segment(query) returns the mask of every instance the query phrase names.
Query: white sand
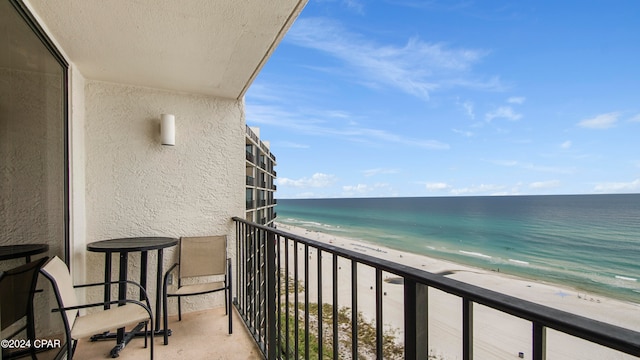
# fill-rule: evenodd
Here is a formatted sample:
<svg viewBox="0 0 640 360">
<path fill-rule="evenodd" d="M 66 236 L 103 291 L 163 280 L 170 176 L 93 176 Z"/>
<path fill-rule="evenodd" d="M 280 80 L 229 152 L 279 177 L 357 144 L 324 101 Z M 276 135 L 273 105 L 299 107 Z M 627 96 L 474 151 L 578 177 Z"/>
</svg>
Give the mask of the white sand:
<svg viewBox="0 0 640 360">
<path fill-rule="evenodd" d="M 279 223 L 277 229 L 314 240 L 396 262 L 434 273 L 451 272 L 447 277 L 499 292 L 601 321 L 640 331 L 640 305 L 580 292 L 570 288 L 530 280 L 391 249 L 357 240 L 321 233 Z M 531 323 L 474 303 L 474 353 L 476 359 L 518 359 L 519 352 L 524 352 L 524 359 L 531 359 Z M 449 360 L 462 358 L 461 343 L 462 304 L 461 299 L 434 289 L 429 289 L 429 348 L 433 354 Z M 636 359 L 548 329 L 547 334 L 547 359 L 594 359 Z M 384 281 L 383 286 L 383 321 L 388 328 L 396 328 L 399 339 L 403 339 L 403 286 Z M 375 319 L 375 271 L 369 267 L 359 264 L 357 277 L 358 309 L 369 319 Z M 339 266 L 338 307 L 351 307 L 351 261 L 342 258 L 338 262 Z M 322 261 L 322 303 L 332 304 L 332 256 L 323 252 Z M 309 284 L 305 286 L 309 293 L 309 303 L 317 303 L 317 250 L 309 248 Z M 298 251 L 299 270 L 299 281 L 304 282 L 304 246 L 300 245 Z M 289 254 L 290 260 L 289 273 L 293 276 L 293 252 L 290 244 Z M 393 274 L 383 273 L 383 279 L 394 278 Z M 300 302 L 304 302 L 304 297 L 300 296 Z"/>
</svg>

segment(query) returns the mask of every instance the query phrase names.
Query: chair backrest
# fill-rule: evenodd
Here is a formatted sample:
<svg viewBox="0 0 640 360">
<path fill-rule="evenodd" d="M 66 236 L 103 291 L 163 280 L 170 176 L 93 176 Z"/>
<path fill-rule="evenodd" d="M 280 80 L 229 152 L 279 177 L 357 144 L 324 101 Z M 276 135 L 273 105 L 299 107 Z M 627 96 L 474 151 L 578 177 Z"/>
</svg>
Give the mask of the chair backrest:
<svg viewBox="0 0 640 360">
<path fill-rule="evenodd" d="M 59 308 L 76 306 L 79 304 L 74 290 L 72 278 L 66 265 L 59 257 L 55 256 L 46 263 L 40 271 L 51 281 L 57 300 Z M 75 310 L 69 310 L 65 311 L 66 322 L 70 330 L 72 328 L 79 310 Z"/>
<path fill-rule="evenodd" d="M 227 239 L 225 235 L 220 236 L 188 237 L 182 237 L 180 243 L 180 278 L 219 275 L 225 275 L 226 253 L 226 245 Z"/>
<path fill-rule="evenodd" d="M 0 329 L 3 330 L 28 315 L 32 306 L 39 270 L 47 259 L 47 257 L 22 265 L 7 271 L 0 274 L 0 318 L 1 320 Z M 29 319 L 26 321 L 33 321 L 33 319 Z"/>
</svg>

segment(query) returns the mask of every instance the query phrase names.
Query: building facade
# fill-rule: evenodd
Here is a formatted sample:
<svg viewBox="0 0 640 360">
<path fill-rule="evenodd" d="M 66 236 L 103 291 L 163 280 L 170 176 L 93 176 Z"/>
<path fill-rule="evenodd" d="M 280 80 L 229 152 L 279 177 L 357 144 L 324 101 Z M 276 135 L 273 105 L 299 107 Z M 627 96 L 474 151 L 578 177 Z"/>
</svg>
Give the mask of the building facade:
<svg viewBox="0 0 640 360">
<path fill-rule="evenodd" d="M 245 216 L 241 142 L 246 136 L 244 95 L 307 2 L 303 0 L 280 0 L 272 2 L 240 2 L 233 0 L 156 3 L 152 0 L 103 2 L 98 0 L 79 1 L 11 0 L 0 3 L 0 128 L 0 168 L 3 181 L 0 187 L 0 245 L 42 243 L 48 245 L 48 256 L 59 256 L 69 265 L 76 284 L 104 280 L 105 266 L 104 255 L 87 251 L 87 244 L 106 239 L 149 236 L 181 237 L 185 236 L 228 235 L 228 256 L 235 260 L 235 226 L 231 218 Z M 264 143 L 255 143 L 256 217 L 267 219 L 273 214 L 273 166 L 275 162 Z M 160 114 L 175 114 L 175 146 L 162 145 Z M 224 304 L 223 296 L 213 295 L 185 303 L 183 311 L 194 311 Z M 175 246 L 164 251 L 164 269 L 178 260 Z M 129 266 L 129 274 L 135 279 L 143 270 L 137 253 Z M 101 301 L 102 295 L 89 291 L 82 295 L 88 302 Z M 0 271 L 19 265 L 20 259 L 0 264 Z M 155 302 L 156 285 L 150 282 L 147 289 Z M 149 254 L 150 265 L 158 261 L 156 254 Z M 175 312 L 175 305 L 170 303 L 170 314 Z M 113 268 L 117 270 L 119 260 L 115 258 Z M 51 309 L 50 303 L 37 308 Z"/>
<path fill-rule="evenodd" d="M 246 126 L 246 139 L 245 143 L 246 155 L 246 214 L 245 218 L 250 221 L 269 226 L 273 226 L 276 216 L 275 206 L 277 202 L 275 198 L 276 186 L 274 182 L 276 178 L 276 158 L 270 151 L 269 143 L 265 141 L 261 141 L 259 137 L 259 128 Z"/>
</svg>

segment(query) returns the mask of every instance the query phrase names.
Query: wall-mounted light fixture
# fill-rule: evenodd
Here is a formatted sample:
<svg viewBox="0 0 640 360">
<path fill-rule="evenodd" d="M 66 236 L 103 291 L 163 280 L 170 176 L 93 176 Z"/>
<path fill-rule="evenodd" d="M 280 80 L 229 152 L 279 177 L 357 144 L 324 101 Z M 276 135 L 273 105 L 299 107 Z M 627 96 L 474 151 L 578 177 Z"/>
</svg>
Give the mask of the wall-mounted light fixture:
<svg viewBox="0 0 640 360">
<path fill-rule="evenodd" d="M 175 146 L 175 116 L 171 114 L 161 114 L 161 141 L 162 145 L 166 145 Z"/>
</svg>

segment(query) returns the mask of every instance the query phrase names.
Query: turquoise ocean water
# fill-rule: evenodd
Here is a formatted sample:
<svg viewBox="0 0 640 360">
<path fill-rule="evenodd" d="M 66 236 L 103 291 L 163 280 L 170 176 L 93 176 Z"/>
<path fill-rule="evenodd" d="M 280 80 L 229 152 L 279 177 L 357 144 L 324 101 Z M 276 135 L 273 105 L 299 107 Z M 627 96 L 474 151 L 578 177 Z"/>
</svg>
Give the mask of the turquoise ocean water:
<svg viewBox="0 0 640 360">
<path fill-rule="evenodd" d="M 279 199 L 277 207 L 278 222 L 336 235 L 354 238 L 370 243 L 474 266 L 530 278 L 574 287 L 582 291 L 597 293 L 624 300 L 640 303 L 640 194 L 620 195 L 514 196 L 484 197 L 363 198 L 349 199 Z"/>
</svg>

